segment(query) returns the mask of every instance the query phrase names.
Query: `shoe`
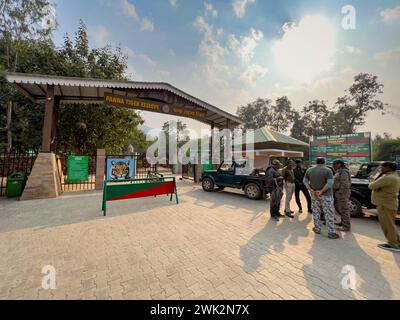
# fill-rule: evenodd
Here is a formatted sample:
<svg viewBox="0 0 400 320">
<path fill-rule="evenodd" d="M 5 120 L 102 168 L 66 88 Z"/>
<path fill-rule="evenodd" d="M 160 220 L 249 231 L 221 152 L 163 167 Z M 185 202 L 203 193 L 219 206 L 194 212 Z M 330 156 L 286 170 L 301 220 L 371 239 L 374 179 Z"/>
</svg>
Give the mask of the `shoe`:
<svg viewBox="0 0 400 320">
<path fill-rule="evenodd" d="M 313 232 L 317 234 L 321 234 L 321 230 L 318 230 L 318 229 L 314 227 L 313 230 Z"/>
<path fill-rule="evenodd" d="M 328 233 L 328 238 L 331 239 L 338 239 L 341 237 L 336 233 L 330 233 L 329 235 Z"/>
<path fill-rule="evenodd" d="M 394 252 L 400 252 L 400 248 L 396 248 L 391 245 L 387 243 L 383 244 L 379 244 L 378 247 L 382 249 Z"/>
<path fill-rule="evenodd" d="M 300 214 L 303 213 L 302 209 L 300 209 L 299 212 Z"/>
<path fill-rule="evenodd" d="M 279 213 L 277 216 L 280 218 L 285 218 L 285 215 L 283 215 Z"/>
<path fill-rule="evenodd" d="M 289 213 L 285 213 L 286 216 L 290 218 L 294 218 L 293 214 Z"/>
<path fill-rule="evenodd" d="M 326 222 L 327 221 L 323 220 L 323 225 L 326 226 Z"/>
<path fill-rule="evenodd" d="M 349 228 L 341 226 L 342 227 L 338 228 L 339 231 L 346 232 L 350 232 L 351 230 L 351 228 Z"/>
<path fill-rule="evenodd" d="M 341 222 L 335 222 L 335 225 L 339 226 L 343 226 Z"/>
<path fill-rule="evenodd" d="M 280 221 L 279 216 L 273 216 L 270 218 L 277 220 L 275 221 L 279 221 L 279 219 Z"/>
</svg>

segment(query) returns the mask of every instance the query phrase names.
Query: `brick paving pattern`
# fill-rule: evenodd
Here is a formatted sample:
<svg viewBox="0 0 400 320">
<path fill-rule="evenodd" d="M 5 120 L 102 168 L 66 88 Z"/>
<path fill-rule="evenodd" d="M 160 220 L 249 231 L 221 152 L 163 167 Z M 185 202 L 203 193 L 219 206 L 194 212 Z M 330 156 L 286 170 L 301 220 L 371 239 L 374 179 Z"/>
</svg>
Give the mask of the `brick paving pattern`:
<svg viewBox="0 0 400 320">
<path fill-rule="evenodd" d="M 384 237 L 375 218 L 353 219 L 353 233 L 341 233 L 341 240 L 328 240 L 326 228 L 321 235 L 313 235 L 311 217 L 305 213 L 279 222 L 270 219 L 266 201 L 251 201 L 233 191 L 204 193 L 199 186 L 186 182 L 179 182 L 180 204 L 170 203 L 167 197 L 111 202 L 108 206 L 108 218 L 101 217 L 101 193 L 91 192 L 79 195 L 65 194 L 60 199 L 19 202 L 12 200 L 0 200 L 0 299 L 400 299 L 400 255 L 378 249 L 376 244 L 384 242 Z M 47 264 L 56 268 L 56 290 L 42 290 L 42 268 Z M 356 273 L 356 289 L 348 290 L 342 289 L 343 268 L 347 265 L 354 266 Z M 297 208 L 293 201 L 292 208 Z"/>
</svg>

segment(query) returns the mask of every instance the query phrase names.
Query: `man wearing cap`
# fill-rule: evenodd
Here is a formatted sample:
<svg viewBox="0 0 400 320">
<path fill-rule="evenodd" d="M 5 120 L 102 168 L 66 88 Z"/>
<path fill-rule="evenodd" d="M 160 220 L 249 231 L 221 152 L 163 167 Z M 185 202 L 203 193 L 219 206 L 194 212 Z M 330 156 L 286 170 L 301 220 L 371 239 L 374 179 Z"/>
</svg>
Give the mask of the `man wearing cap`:
<svg viewBox="0 0 400 320">
<path fill-rule="evenodd" d="M 283 178 L 279 170 L 283 166 L 279 160 L 273 160 L 270 167 L 268 167 L 266 171 L 266 175 L 267 183 L 271 186 L 271 190 L 270 209 L 271 217 L 278 221 L 280 217 L 284 217 L 280 212 L 280 205 L 283 194 Z"/>
<path fill-rule="evenodd" d="M 348 204 L 351 193 L 351 176 L 349 171 L 342 160 L 335 160 L 333 163 L 333 167 L 335 171 L 334 182 L 333 186 L 334 196 L 334 204 L 335 208 L 341 217 L 340 230 L 347 232 L 351 230 L 350 213 Z"/>
<path fill-rule="evenodd" d="M 332 192 L 333 180 L 333 174 L 331 170 L 326 167 L 324 158 L 317 158 L 317 165 L 307 170 L 303 182 L 311 194 L 314 225 L 313 231 L 317 234 L 321 234 L 321 212 L 324 212 L 328 230 L 328 235 L 329 239 L 338 239 L 339 237 L 335 230 L 334 217 L 334 201 Z"/>
<path fill-rule="evenodd" d="M 378 245 L 379 248 L 395 252 L 400 252 L 400 236 L 395 223 L 395 219 L 399 204 L 398 199 L 400 187 L 400 179 L 396 171 L 397 167 L 396 163 L 390 162 L 384 162 L 381 166 L 381 175 L 373 182 L 369 185 L 369 189 L 372 190 L 372 202 L 377 206 L 379 221 L 388 243 Z"/>
<path fill-rule="evenodd" d="M 289 160 L 287 166 L 283 169 L 282 173 L 283 179 L 284 177 L 285 197 L 285 215 L 291 218 L 293 218 L 293 212 L 290 207 L 291 199 L 292 199 L 295 188 L 295 178 L 293 170 L 297 167 L 296 166 L 295 162 L 293 160 Z"/>
</svg>

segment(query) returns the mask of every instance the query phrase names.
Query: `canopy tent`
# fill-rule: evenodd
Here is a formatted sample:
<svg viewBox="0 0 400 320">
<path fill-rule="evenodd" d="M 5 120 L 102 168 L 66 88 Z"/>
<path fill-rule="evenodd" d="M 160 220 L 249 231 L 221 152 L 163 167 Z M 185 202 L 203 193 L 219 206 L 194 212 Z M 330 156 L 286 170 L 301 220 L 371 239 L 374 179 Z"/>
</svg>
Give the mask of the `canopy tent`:
<svg viewBox="0 0 400 320">
<path fill-rule="evenodd" d="M 257 129 L 252 133 L 249 132 L 240 137 L 236 138 L 233 143 L 236 146 L 241 145 L 245 146 L 247 141 L 251 141 L 254 134 L 254 150 L 271 149 L 287 149 L 296 148 L 296 151 L 300 147 L 309 147 L 309 144 L 294 138 L 272 130 L 267 127 L 263 127 L 258 129 Z"/>
<path fill-rule="evenodd" d="M 275 157 L 292 158 L 303 158 L 305 149 L 309 148 L 308 144 L 292 137 L 282 134 L 265 127 L 254 130 L 254 132 L 247 132 L 242 136 L 235 139 L 233 143 L 235 147 L 235 156 L 241 156 L 246 157 L 251 154 L 254 159 L 254 166 L 257 168 L 265 168 L 269 165 L 270 159 Z M 252 146 L 246 150 L 246 143 L 251 143 L 254 137 L 254 146 Z"/>
</svg>

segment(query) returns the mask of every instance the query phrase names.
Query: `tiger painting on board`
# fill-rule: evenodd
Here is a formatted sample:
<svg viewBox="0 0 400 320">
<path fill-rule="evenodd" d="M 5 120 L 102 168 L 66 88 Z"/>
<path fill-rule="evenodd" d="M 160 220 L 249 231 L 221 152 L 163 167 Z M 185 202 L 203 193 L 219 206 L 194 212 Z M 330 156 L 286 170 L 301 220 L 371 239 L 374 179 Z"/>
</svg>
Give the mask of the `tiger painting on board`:
<svg viewBox="0 0 400 320">
<path fill-rule="evenodd" d="M 122 180 L 131 179 L 130 169 L 129 164 L 129 162 L 123 161 L 115 161 L 111 162 L 112 166 L 111 169 L 111 173 L 110 175 L 112 179 L 117 180 Z"/>
</svg>

